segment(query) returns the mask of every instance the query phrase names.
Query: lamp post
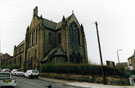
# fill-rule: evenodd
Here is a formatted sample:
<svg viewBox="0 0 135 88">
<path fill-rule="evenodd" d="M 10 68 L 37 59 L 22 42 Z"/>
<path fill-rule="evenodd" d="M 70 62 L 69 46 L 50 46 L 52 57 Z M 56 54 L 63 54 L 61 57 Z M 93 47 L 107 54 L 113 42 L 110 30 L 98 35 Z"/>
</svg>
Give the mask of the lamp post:
<svg viewBox="0 0 135 88">
<path fill-rule="evenodd" d="M 1 67 L 1 59 L 0 61 L 0 69 Z"/>
<path fill-rule="evenodd" d="M 123 50 L 122 49 L 118 49 L 117 52 L 118 63 L 120 63 L 119 54 L 118 52 Z"/>
<path fill-rule="evenodd" d="M 96 27 L 97 37 L 99 49 L 100 58 L 101 64 L 102 76 L 104 84 L 106 84 L 106 81 L 104 71 L 103 65 L 102 54 L 101 50 L 100 41 L 98 29 L 98 24 L 99 23 L 95 22 Z"/>
</svg>

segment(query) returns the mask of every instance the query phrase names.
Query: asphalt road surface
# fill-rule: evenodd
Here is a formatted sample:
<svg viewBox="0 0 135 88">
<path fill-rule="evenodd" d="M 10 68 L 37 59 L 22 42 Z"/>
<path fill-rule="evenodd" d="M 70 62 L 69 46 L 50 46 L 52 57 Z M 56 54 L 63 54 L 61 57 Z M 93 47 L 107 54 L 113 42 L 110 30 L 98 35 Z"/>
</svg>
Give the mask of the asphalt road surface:
<svg viewBox="0 0 135 88">
<path fill-rule="evenodd" d="M 49 88 L 46 86 L 51 85 L 52 87 L 50 88 L 76 88 L 78 87 L 73 87 L 69 86 L 59 83 L 55 83 L 51 82 L 38 79 L 32 79 L 20 77 L 12 77 L 16 79 L 17 83 L 17 87 L 15 88 Z"/>
</svg>

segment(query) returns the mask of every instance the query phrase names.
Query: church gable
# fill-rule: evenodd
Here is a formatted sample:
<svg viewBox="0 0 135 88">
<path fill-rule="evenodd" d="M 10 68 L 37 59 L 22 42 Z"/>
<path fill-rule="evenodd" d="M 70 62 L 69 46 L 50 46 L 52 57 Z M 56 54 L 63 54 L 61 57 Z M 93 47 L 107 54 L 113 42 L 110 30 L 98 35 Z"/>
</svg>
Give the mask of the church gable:
<svg viewBox="0 0 135 88">
<path fill-rule="evenodd" d="M 33 29 L 40 24 L 41 25 L 46 29 L 50 29 L 54 31 L 56 31 L 64 26 L 70 26 L 66 24 L 69 23 L 71 23 L 73 20 L 80 28 L 80 25 L 73 12 L 72 15 L 71 15 L 66 18 L 63 16 L 63 19 L 59 22 L 57 23 L 42 17 L 42 14 L 39 18 L 38 13 L 38 9 L 36 6 L 33 11 L 33 16 L 30 27 L 31 31 Z"/>
<path fill-rule="evenodd" d="M 69 17 L 68 22 L 68 26 L 73 22 L 75 22 L 80 29 L 80 25 L 74 13 L 71 13 L 73 14 Z"/>
<path fill-rule="evenodd" d="M 28 31 L 32 31 L 38 28 L 41 23 L 42 23 L 41 20 L 38 19 L 38 17 L 33 17 L 33 18 L 30 25 L 30 30 Z"/>
</svg>

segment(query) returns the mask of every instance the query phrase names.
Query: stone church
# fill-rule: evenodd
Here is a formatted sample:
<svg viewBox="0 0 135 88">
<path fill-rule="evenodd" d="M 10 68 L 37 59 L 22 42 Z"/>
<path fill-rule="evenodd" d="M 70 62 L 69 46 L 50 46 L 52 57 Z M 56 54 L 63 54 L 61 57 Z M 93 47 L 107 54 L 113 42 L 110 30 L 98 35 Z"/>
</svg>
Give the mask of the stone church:
<svg viewBox="0 0 135 88">
<path fill-rule="evenodd" d="M 25 38 L 19 45 L 15 46 L 14 47 L 14 54 L 9 63 L 18 65 L 23 69 L 32 69 L 37 68 L 42 64 L 50 62 L 53 63 L 73 63 L 77 64 L 82 63 L 88 63 L 87 48 L 86 40 L 83 26 L 82 24 L 80 25 L 73 12 L 69 17 L 65 18 L 64 15 L 61 21 L 57 23 L 42 17 L 42 15 L 40 16 L 38 16 L 38 7 L 35 7 L 33 11 L 33 17 L 30 26 L 27 27 Z"/>
</svg>

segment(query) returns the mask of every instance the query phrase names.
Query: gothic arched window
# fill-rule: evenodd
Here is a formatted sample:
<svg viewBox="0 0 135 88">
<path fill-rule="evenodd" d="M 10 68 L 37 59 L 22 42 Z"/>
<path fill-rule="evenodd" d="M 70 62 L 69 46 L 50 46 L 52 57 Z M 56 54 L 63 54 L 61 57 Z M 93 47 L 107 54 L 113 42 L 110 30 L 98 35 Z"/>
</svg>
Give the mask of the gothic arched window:
<svg viewBox="0 0 135 88">
<path fill-rule="evenodd" d="M 81 63 L 81 56 L 79 52 L 78 53 L 76 59 L 77 57 L 77 63 Z"/>
<path fill-rule="evenodd" d="M 74 23 L 76 22 L 72 22 L 70 25 L 69 31 L 70 39 L 70 43 L 80 45 L 80 39 L 79 30 L 76 24 Z"/>
<path fill-rule="evenodd" d="M 73 31 L 70 25 L 69 32 L 70 30 L 69 34 L 70 38 L 70 43 L 73 43 Z"/>
<path fill-rule="evenodd" d="M 59 33 L 58 36 L 58 44 L 61 44 L 61 33 Z"/>
<path fill-rule="evenodd" d="M 49 31 L 48 38 L 50 44 L 52 42 L 51 37 L 52 37 L 52 33 L 50 32 Z"/>
<path fill-rule="evenodd" d="M 32 45 L 35 45 L 36 43 L 36 31 L 35 29 L 32 33 Z"/>
</svg>

